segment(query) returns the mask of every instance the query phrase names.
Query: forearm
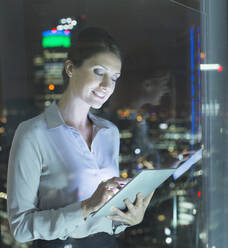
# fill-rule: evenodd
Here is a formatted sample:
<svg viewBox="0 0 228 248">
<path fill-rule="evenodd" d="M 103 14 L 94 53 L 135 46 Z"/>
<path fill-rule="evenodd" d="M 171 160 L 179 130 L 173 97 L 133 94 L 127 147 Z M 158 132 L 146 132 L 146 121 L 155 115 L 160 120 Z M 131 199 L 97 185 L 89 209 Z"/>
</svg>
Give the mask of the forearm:
<svg viewBox="0 0 228 248">
<path fill-rule="evenodd" d="M 9 220 L 11 231 L 13 235 L 18 242 L 26 242 L 37 239 L 41 239 L 50 240 L 59 238 L 64 239 L 69 236 L 70 233 L 79 228 L 84 221 L 80 205 L 82 203 L 78 202 L 67 206 L 62 208 L 57 209 L 43 210 L 33 209 L 26 211 L 21 210 L 17 211 L 13 208 L 9 207 L 8 214 L 9 212 Z M 80 232 L 80 230 L 77 231 Z"/>
</svg>

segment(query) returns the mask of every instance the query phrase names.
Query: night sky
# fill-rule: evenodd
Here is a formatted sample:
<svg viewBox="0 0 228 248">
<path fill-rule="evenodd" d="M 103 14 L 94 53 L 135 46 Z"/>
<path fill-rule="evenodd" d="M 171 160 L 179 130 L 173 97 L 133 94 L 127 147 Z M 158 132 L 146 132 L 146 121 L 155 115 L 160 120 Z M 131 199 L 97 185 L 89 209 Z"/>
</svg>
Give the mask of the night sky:
<svg viewBox="0 0 228 248">
<path fill-rule="evenodd" d="M 32 62 L 33 57 L 38 54 L 42 54 L 41 39 L 41 35 L 43 31 L 56 27 L 59 19 L 70 16 L 77 19 L 84 14 L 87 18 L 83 23 L 84 26 L 98 26 L 104 28 L 112 34 L 119 43 L 122 49 L 124 56 L 124 61 L 122 75 L 125 75 L 118 81 L 121 85 L 122 93 L 127 91 L 128 88 L 135 88 L 135 91 L 143 85 L 143 82 L 149 78 L 153 78 L 155 74 L 159 72 L 170 73 L 172 84 L 176 91 L 177 106 L 188 105 L 190 95 L 189 90 L 190 84 L 188 78 L 189 68 L 189 30 L 192 25 L 199 25 L 199 13 L 167 0 L 120 0 L 116 1 L 96 0 L 83 0 L 79 1 L 73 0 L 67 0 L 63 1 L 59 0 L 39 0 L 27 1 L 18 0 L 13 3 L 3 3 L 3 6 L 5 14 L 4 19 L 7 26 L 1 25 L 6 30 L 10 30 L 11 39 L 5 40 L 8 63 L 4 69 L 5 74 L 9 77 L 11 66 L 9 61 L 11 56 L 13 58 L 14 70 L 14 78 L 7 78 L 8 85 L 3 86 L 3 93 L 5 100 L 18 97 L 29 98 L 35 93 L 32 82 L 34 74 Z M 197 0 L 191 1 L 186 1 L 182 0 L 181 3 L 186 4 L 191 7 L 198 8 L 199 4 Z M 119 97 L 121 98 L 121 91 L 118 91 Z M 20 84 L 20 91 L 17 89 Z M 14 42 L 16 38 L 19 42 Z M 6 92 L 10 94 L 4 93 L 4 87 Z"/>
</svg>

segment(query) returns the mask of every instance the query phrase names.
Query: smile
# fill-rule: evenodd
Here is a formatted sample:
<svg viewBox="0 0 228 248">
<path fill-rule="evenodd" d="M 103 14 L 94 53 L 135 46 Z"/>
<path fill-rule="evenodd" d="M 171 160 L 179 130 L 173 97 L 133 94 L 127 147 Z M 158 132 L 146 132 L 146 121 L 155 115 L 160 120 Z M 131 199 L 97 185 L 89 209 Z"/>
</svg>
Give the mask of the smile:
<svg viewBox="0 0 228 248">
<path fill-rule="evenodd" d="M 105 98 L 105 94 L 99 92 L 93 91 L 92 91 L 94 95 L 100 99 L 104 99 Z"/>
</svg>

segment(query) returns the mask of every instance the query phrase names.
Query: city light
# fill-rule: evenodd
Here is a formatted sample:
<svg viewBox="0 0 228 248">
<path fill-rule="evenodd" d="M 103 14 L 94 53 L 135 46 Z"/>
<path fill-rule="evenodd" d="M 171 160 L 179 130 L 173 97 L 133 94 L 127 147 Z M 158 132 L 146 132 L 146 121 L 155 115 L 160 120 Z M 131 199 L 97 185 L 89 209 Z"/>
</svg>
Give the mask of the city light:
<svg viewBox="0 0 228 248">
<path fill-rule="evenodd" d="M 0 122 L 5 123 L 3 124 L 7 123 L 7 118 L 3 116 L 3 117 L 0 118 Z"/>
<path fill-rule="evenodd" d="M 130 109 L 124 109 L 126 110 L 118 109 L 117 112 L 117 114 L 121 116 L 122 117 L 128 117 L 129 116 L 131 112 Z"/>
<path fill-rule="evenodd" d="M 57 33 L 57 29 L 55 28 L 54 28 L 50 31 L 54 34 L 55 33 Z"/>
<path fill-rule="evenodd" d="M 0 198 L 5 199 L 7 199 L 7 194 L 3 192 L 0 192 Z"/>
<path fill-rule="evenodd" d="M 64 34 L 68 36 L 70 33 L 70 31 L 69 30 L 65 30 L 64 33 Z"/>
<path fill-rule="evenodd" d="M 48 88 L 51 92 L 52 91 L 55 89 L 55 85 L 53 84 L 49 84 Z"/>
<path fill-rule="evenodd" d="M 134 152 L 135 152 L 136 156 L 137 155 L 141 153 L 141 149 L 140 148 L 136 148 Z"/>
<path fill-rule="evenodd" d="M 71 41 L 70 36 L 71 34 L 69 30 L 60 30 L 60 29 L 59 25 L 58 27 L 51 30 L 46 31 L 42 32 L 42 38 L 43 36 L 42 42 L 42 46 L 43 48 L 54 47 L 62 47 L 69 48 L 71 45 Z"/>
<path fill-rule="evenodd" d="M 57 25 L 57 30 L 68 30 L 66 29 L 72 30 L 77 24 L 77 20 L 72 19 L 71 17 L 69 17 L 61 19 L 58 26 Z"/>
<path fill-rule="evenodd" d="M 45 104 L 44 102 L 45 107 L 47 107 L 51 105 L 51 102 L 49 101 L 45 101 Z"/>
<path fill-rule="evenodd" d="M 164 130 L 168 128 L 168 124 L 166 123 L 160 123 L 159 126 L 160 129 Z"/>
<path fill-rule="evenodd" d="M 166 227 L 165 226 L 164 232 L 167 236 L 171 235 L 171 231 L 170 228 Z"/>
<path fill-rule="evenodd" d="M 57 31 L 58 29 L 60 31 L 64 29 L 63 25 L 58 25 L 57 27 Z"/>
<path fill-rule="evenodd" d="M 87 17 L 86 14 L 82 14 L 81 17 L 82 20 L 86 20 Z"/>
<path fill-rule="evenodd" d="M 188 225 L 192 223 L 194 219 L 194 216 L 192 214 L 184 213 L 179 213 L 178 215 L 179 219 L 179 223 L 183 225 Z"/>
<path fill-rule="evenodd" d="M 141 115 L 138 115 L 136 118 L 138 122 L 141 122 L 143 119 Z"/>
<path fill-rule="evenodd" d="M 77 21 L 75 20 L 73 20 L 71 24 L 74 26 L 77 25 Z"/>
<path fill-rule="evenodd" d="M 68 21 L 64 18 L 62 20 L 61 18 L 61 23 L 64 24 Z"/>
<path fill-rule="evenodd" d="M 183 209 L 183 208 L 186 209 L 194 209 L 194 207 L 195 207 L 193 203 L 184 201 L 179 203 L 179 207 Z"/>
<path fill-rule="evenodd" d="M 172 242 L 172 238 L 171 237 L 167 237 L 165 240 L 165 241 L 167 244 L 171 244 Z"/>
<path fill-rule="evenodd" d="M 67 23 L 69 24 L 73 21 L 72 20 L 69 16 L 67 19 Z"/>
<path fill-rule="evenodd" d="M 62 47 L 69 48 L 71 46 L 71 42 L 70 37 L 66 36 L 52 36 L 48 37 L 44 37 L 42 40 L 42 46 L 43 48 L 54 47 Z"/>
<path fill-rule="evenodd" d="M 197 210 L 195 209 L 194 208 L 192 212 L 194 216 L 195 215 L 197 214 Z"/>
<path fill-rule="evenodd" d="M 137 170 L 141 170 L 144 166 L 142 162 L 140 162 L 137 166 L 136 170 L 137 168 Z"/>
<path fill-rule="evenodd" d="M 214 70 L 221 71 L 223 70 L 223 67 L 219 64 L 200 64 L 200 70 L 203 71 L 209 71 L 210 69 L 210 71 Z"/>
<path fill-rule="evenodd" d="M 62 31 L 55 29 L 51 29 L 53 30 L 49 30 L 42 32 L 42 37 L 48 37 L 63 36 L 70 36 L 70 31 L 66 33 L 65 33 L 63 29 Z"/>
<path fill-rule="evenodd" d="M 51 52 L 48 50 L 44 50 L 43 54 L 45 59 L 50 60 L 66 59 L 67 57 L 67 52 Z M 39 65 L 42 65 L 44 62 L 42 57 L 42 60 L 39 61 L 35 64 Z"/>
<path fill-rule="evenodd" d="M 220 104 L 219 104 L 215 101 L 213 102 L 208 103 L 210 104 L 202 104 L 202 113 L 209 116 L 217 116 L 219 114 L 220 108 Z"/>
<path fill-rule="evenodd" d="M 128 175 L 127 172 L 124 172 L 120 175 L 125 179 L 129 176 Z"/>
<path fill-rule="evenodd" d="M 205 53 L 201 52 L 200 54 L 200 58 L 203 59 L 207 58 L 206 57 Z"/>
<path fill-rule="evenodd" d="M 161 222 L 164 221 L 166 219 L 165 215 L 160 215 L 156 218 Z"/>
<path fill-rule="evenodd" d="M 173 152 L 175 148 L 174 146 L 169 146 L 168 149 L 169 152 Z"/>
</svg>

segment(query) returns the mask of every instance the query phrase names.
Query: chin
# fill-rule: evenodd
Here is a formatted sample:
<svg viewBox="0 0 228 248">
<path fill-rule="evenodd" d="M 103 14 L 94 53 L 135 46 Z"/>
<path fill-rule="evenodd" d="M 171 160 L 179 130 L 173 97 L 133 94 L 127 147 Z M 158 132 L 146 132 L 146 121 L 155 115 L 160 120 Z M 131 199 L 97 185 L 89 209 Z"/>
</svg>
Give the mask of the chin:
<svg viewBox="0 0 228 248">
<path fill-rule="evenodd" d="M 91 108 L 95 109 L 99 109 L 104 105 L 102 104 L 91 104 Z"/>
<path fill-rule="evenodd" d="M 91 106 L 91 108 L 95 109 L 99 109 L 103 106 Z"/>
</svg>

